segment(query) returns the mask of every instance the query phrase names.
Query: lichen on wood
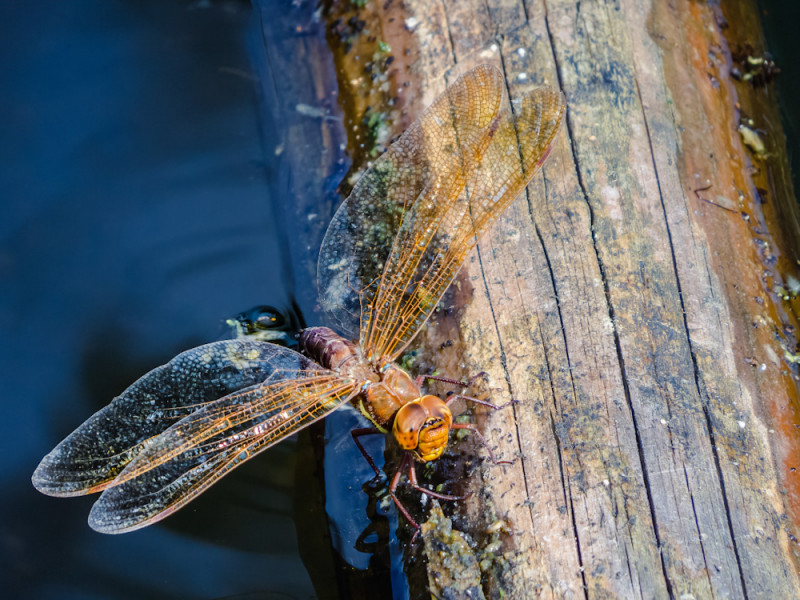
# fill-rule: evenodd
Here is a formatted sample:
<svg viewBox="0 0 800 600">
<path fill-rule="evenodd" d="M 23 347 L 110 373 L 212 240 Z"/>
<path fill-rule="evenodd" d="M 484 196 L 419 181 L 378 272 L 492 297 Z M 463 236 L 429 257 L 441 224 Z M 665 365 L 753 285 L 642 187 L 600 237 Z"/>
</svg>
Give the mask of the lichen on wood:
<svg viewBox="0 0 800 600">
<path fill-rule="evenodd" d="M 427 520 L 421 525 L 421 534 L 425 555 L 428 560 L 427 572 L 431 595 L 440 598 L 468 598 L 481 599 L 485 598 L 481 586 L 481 573 L 478 560 L 468 541 L 462 533 L 453 529 L 451 521 L 445 516 L 438 503 L 434 501 Z"/>
</svg>

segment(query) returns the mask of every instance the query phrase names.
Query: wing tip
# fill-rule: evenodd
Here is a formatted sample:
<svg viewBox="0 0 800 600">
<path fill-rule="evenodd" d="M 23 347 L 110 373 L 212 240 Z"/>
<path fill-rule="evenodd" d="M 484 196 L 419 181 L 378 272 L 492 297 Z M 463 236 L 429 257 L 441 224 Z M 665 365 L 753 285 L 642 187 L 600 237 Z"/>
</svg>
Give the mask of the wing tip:
<svg viewBox="0 0 800 600">
<path fill-rule="evenodd" d="M 36 468 L 31 477 L 31 482 L 34 488 L 41 493 L 49 496 L 58 497 L 64 497 L 81 495 L 80 491 L 75 491 L 75 484 L 64 480 L 56 475 L 55 470 L 58 462 L 51 459 L 52 453 L 44 457 Z"/>
<path fill-rule="evenodd" d="M 92 480 L 87 480 L 85 476 L 81 477 L 82 472 L 63 458 L 58 447 L 42 459 L 31 476 L 31 483 L 38 492 L 53 497 L 70 497 L 81 496 L 98 492 L 108 486 L 108 482 Z"/>
<path fill-rule="evenodd" d="M 131 522 L 130 518 L 124 518 L 123 515 L 106 506 L 101 497 L 91 508 L 87 521 L 90 528 L 99 533 L 114 535 L 129 532 L 147 526 L 147 522 Z"/>
<path fill-rule="evenodd" d="M 170 506 L 152 515 L 142 517 L 141 512 L 137 515 L 137 511 L 119 510 L 115 507 L 113 502 L 108 500 L 104 493 L 91 508 L 87 521 L 90 528 L 99 533 L 114 535 L 132 532 L 144 528 L 164 519 L 175 512 L 177 506 Z"/>
<path fill-rule="evenodd" d="M 51 478 L 47 474 L 43 460 L 36 468 L 31 477 L 31 483 L 36 490 L 46 495 L 55 496 L 59 494 L 53 492 L 57 489 Z"/>
<path fill-rule="evenodd" d="M 96 532 L 107 535 L 117 535 L 134 531 L 149 525 L 149 523 L 141 523 L 128 526 L 118 524 L 114 521 L 110 521 L 98 519 L 93 519 L 91 512 L 88 521 L 89 527 Z"/>
</svg>

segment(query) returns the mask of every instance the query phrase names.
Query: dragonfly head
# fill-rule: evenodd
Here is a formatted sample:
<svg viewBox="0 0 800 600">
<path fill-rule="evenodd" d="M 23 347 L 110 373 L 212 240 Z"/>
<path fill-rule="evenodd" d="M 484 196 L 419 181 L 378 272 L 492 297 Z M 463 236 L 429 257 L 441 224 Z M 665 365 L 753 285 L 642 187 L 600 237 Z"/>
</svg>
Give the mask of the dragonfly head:
<svg viewBox="0 0 800 600">
<path fill-rule="evenodd" d="M 436 396 L 427 395 L 404 404 L 398 411 L 394 419 L 393 428 L 393 434 L 401 448 L 412 452 L 415 458 L 421 462 L 427 462 L 439 458 L 443 453 L 448 441 L 449 432 L 452 424 L 452 414 L 446 403 Z"/>
</svg>

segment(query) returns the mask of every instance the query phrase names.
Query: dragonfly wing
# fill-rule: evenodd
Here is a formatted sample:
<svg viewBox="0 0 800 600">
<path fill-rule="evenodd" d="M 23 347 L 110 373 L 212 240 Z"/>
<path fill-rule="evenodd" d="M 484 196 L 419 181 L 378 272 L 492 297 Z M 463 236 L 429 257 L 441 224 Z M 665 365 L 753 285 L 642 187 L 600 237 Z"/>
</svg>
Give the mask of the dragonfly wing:
<svg viewBox="0 0 800 600">
<path fill-rule="evenodd" d="M 159 435 L 175 423 L 208 404 L 232 393 L 268 380 L 289 378 L 309 368 L 321 368 L 316 363 L 289 349 L 249 339 L 239 339 L 215 342 L 186 351 L 140 378 L 107 406 L 93 415 L 43 459 L 32 477 L 33 484 L 41 492 L 56 496 L 74 496 L 99 491 L 111 484 L 129 462 L 140 452 L 147 441 Z"/>
<path fill-rule="evenodd" d="M 358 392 L 357 382 L 343 379 L 336 373 L 320 368 L 305 371 L 300 378 L 269 381 L 232 394 L 208 405 L 186 417 L 149 442 L 118 476 L 111 487 L 105 490 L 93 507 L 89 517 L 89 524 L 95 530 L 106 533 L 120 533 L 137 529 L 161 520 L 199 495 L 229 471 L 268 447 L 325 416 L 341 406 Z"/>
<path fill-rule="evenodd" d="M 560 92 L 547 88 L 540 88 L 526 95 L 515 107 L 515 115 L 506 102 L 495 120 L 483 131 L 488 143 L 476 146 L 481 153 L 475 166 L 465 170 L 465 184 L 458 189 L 433 186 L 426 189 L 404 215 L 375 293 L 362 314 L 361 346 L 367 357 L 396 359 L 425 322 L 454 278 L 467 255 L 481 235 L 521 192 L 547 157 L 554 137 L 563 119 L 565 104 Z M 474 114 L 475 107 L 468 103 L 453 106 L 457 136 L 461 140 L 460 130 L 482 122 L 481 115 Z"/>
<path fill-rule="evenodd" d="M 429 198 L 435 188 L 446 200 L 464 188 L 466 177 L 490 141 L 490 132 L 502 105 L 504 80 L 502 74 L 494 67 L 482 65 L 460 77 L 441 95 L 361 177 L 350 195 L 337 211 L 328 229 L 321 248 L 318 266 L 318 281 L 321 305 L 333 318 L 341 332 L 353 339 L 358 338 L 362 325 L 362 309 L 374 301 L 377 286 L 398 231 L 409 210 L 422 198 Z M 454 111 L 465 111 L 469 119 L 456 120 Z"/>
</svg>

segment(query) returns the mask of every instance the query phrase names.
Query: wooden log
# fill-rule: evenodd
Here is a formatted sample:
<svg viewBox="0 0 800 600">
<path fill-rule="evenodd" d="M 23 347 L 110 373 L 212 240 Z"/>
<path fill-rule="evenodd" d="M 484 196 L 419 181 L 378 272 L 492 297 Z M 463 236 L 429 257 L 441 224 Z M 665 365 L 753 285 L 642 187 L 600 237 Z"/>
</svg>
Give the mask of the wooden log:
<svg viewBox="0 0 800 600">
<path fill-rule="evenodd" d="M 292 266 L 286 274 L 288 288 L 295 296 L 303 314 L 312 315 L 317 301 L 316 286 L 316 257 L 329 221 L 340 200 L 336 189 L 350 163 L 343 150 L 348 140 L 342 122 L 338 116 L 335 68 L 325 35 L 325 27 L 308 7 L 301 3 L 284 6 L 274 2 L 259 1 L 254 3 L 256 24 L 253 44 L 262 108 L 265 150 L 274 154 L 278 167 L 268 177 L 277 219 L 281 224 L 282 245 Z"/>
<path fill-rule="evenodd" d="M 447 307 L 420 337 L 422 368 L 434 364 L 449 375 L 488 371 L 493 401 L 518 400 L 513 408 L 478 414 L 479 424 L 499 458 L 516 458 L 510 467 L 485 462 L 461 483 L 471 496 L 449 509 L 456 528 L 470 535 L 488 597 L 800 598 L 796 541 L 799 496 L 789 468 L 797 463 L 798 444 L 791 438 L 797 419 L 796 321 L 791 279 L 797 258 L 786 252 L 800 230 L 779 131 L 773 129 L 767 149 L 755 156 L 740 128 L 739 101 L 756 115 L 774 115 L 757 91 L 730 79 L 731 55 L 724 31 L 744 42 L 742 23 L 758 23 L 754 6 L 742 2 L 730 11 L 686 0 L 588 2 L 491 0 L 393 1 L 333 4 L 327 19 L 335 46 L 340 96 L 347 99 L 349 148 L 361 162 L 385 143 L 384 126 L 398 134 L 460 71 L 486 61 L 504 71 L 511 99 L 539 83 L 561 87 L 568 102 L 568 120 L 544 169 L 469 258 Z M 439 598 L 451 593 L 433 566 L 426 583 Z M 758 187 L 767 189 L 771 202 L 763 207 Z M 448 552 L 441 542 L 427 552 Z M 486 455 L 477 445 L 468 454 Z"/>
</svg>

